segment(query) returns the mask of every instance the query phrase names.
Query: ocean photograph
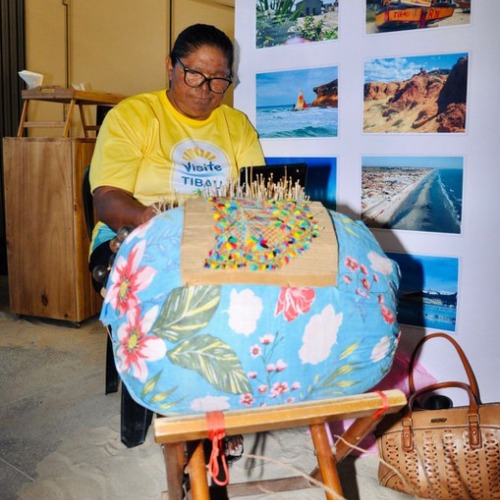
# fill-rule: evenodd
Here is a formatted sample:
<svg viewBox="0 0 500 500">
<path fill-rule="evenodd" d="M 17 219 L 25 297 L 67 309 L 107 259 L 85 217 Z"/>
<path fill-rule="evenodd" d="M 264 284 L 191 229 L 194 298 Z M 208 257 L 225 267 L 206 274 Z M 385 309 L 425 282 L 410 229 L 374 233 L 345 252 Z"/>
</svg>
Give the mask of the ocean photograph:
<svg viewBox="0 0 500 500">
<path fill-rule="evenodd" d="M 456 322 L 458 287 L 459 262 L 457 258 L 445 257 L 419 256 L 394 253 L 386 253 L 389 257 L 399 264 L 401 272 L 401 280 L 398 295 L 398 321 L 403 324 L 452 332 L 456 331 Z"/>
<path fill-rule="evenodd" d="M 329 157 L 266 157 L 266 165 L 274 165 L 288 163 L 305 163 L 307 166 L 307 171 L 306 182 L 304 188 L 305 194 L 313 201 L 320 201 L 327 209 L 336 210 L 337 169 L 337 159 Z"/>
<path fill-rule="evenodd" d="M 377 228 L 460 234 L 462 217 L 463 171 L 463 157 L 362 157 L 362 174 L 361 217 L 367 226 Z"/>
<path fill-rule="evenodd" d="M 334 137 L 338 136 L 338 67 L 318 67 L 314 68 L 296 70 L 260 73 L 256 74 L 256 90 L 257 94 L 256 105 L 256 127 L 261 139 L 276 138 L 303 138 Z"/>
<path fill-rule="evenodd" d="M 467 53 L 454 53 L 379 59 L 374 59 L 365 63 L 363 132 L 368 133 L 464 133 L 466 129 L 468 67 L 469 58 Z"/>
</svg>

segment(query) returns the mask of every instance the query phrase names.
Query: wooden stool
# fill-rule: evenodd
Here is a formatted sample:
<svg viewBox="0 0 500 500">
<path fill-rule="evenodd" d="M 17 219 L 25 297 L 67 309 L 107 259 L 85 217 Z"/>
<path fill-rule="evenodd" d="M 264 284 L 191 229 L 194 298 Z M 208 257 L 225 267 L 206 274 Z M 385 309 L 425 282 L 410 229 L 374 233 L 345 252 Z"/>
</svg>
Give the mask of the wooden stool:
<svg viewBox="0 0 500 500">
<path fill-rule="evenodd" d="M 377 424 L 386 414 L 396 412 L 406 404 L 405 394 L 398 390 L 388 390 L 313 402 L 224 412 L 224 426 L 227 435 L 247 434 L 309 426 L 314 447 L 317 456 L 318 466 L 310 475 L 324 484 L 326 500 L 332 500 L 343 493 L 336 465 L 349 454 L 352 448 L 348 445 L 357 445 Z M 210 500 L 210 494 L 202 441 L 210 435 L 205 414 L 163 418 L 157 418 L 154 422 L 155 442 L 162 444 L 166 468 L 168 491 L 168 498 L 174 500 L 183 499 L 182 480 L 185 466 L 187 465 L 191 488 L 191 497 L 195 500 Z M 262 493 L 262 485 L 269 491 L 277 492 L 309 488 L 312 484 L 304 478 L 287 478 L 241 483 L 227 486 L 227 492 L 231 498 Z M 343 439 L 337 442 L 334 454 L 331 449 L 325 423 L 335 420 L 357 418 L 344 434 Z M 186 448 L 189 452 L 186 456 Z"/>
<path fill-rule="evenodd" d="M 22 91 L 22 98 L 24 102 L 18 129 L 17 137 L 23 137 L 25 128 L 62 128 L 63 132 L 62 136 L 66 138 L 70 135 L 71 122 L 75 106 L 78 105 L 84 134 L 84 137 L 90 137 L 89 132 L 93 131 L 97 134 L 99 127 L 97 124 L 93 125 L 87 124 L 84 113 L 84 105 L 98 105 L 113 106 L 122 100 L 125 96 L 117 94 L 102 92 L 73 90 L 55 86 L 43 86 Z M 69 105 L 64 120 L 58 121 L 27 121 L 29 102 L 34 100 L 41 101 L 54 102 Z"/>
</svg>

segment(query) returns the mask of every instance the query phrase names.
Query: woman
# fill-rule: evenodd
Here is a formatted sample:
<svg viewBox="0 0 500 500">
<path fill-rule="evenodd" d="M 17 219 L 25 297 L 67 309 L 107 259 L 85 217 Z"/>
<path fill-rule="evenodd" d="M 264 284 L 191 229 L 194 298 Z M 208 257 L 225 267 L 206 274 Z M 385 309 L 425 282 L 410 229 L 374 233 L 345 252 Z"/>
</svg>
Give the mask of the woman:
<svg viewBox="0 0 500 500">
<path fill-rule="evenodd" d="M 234 57 L 233 44 L 223 32 L 212 26 L 199 24 L 186 28 L 178 37 L 166 64 L 171 88 L 125 99 L 108 113 L 100 130 L 91 164 L 90 181 L 98 222 L 93 232 L 89 267 L 93 274 L 93 284 L 96 291 L 101 291 L 112 252 L 110 245 L 120 227 L 135 227 L 151 219 L 156 213 L 155 204 L 181 204 L 188 198 L 203 190 L 221 186 L 231 178 L 237 178 L 240 167 L 262 165 L 264 158 L 255 130 L 243 113 L 222 104 L 223 97 L 233 80 L 232 68 Z M 129 447 L 143 443 L 151 418 L 151 412 L 137 404 L 122 387 L 122 441 Z M 237 437 L 225 442 L 229 454 L 241 447 L 241 439 Z M 117 381 L 110 381 L 110 385 L 116 390 Z"/>
<path fill-rule="evenodd" d="M 224 94 L 233 81 L 232 67 L 234 58 L 233 43 L 223 32 L 213 26 L 198 24 L 187 28 L 179 35 L 167 60 L 167 68 L 170 84 L 169 89 L 139 95 L 124 100 L 109 112 L 100 130 L 91 164 L 90 181 L 99 223 L 94 227 L 89 268 L 107 264 L 111 253 L 109 243 L 116 235 L 116 231 L 123 226 L 135 227 L 155 216 L 155 203 L 182 204 L 185 200 L 201 191 L 221 186 L 231 178 L 237 178 L 240 167 L 263 165 L 264 159 L 255 129 L 244 114 L 222 103 Z M 93 283 L 98 291 L 102 284 Z"/>
</svg>

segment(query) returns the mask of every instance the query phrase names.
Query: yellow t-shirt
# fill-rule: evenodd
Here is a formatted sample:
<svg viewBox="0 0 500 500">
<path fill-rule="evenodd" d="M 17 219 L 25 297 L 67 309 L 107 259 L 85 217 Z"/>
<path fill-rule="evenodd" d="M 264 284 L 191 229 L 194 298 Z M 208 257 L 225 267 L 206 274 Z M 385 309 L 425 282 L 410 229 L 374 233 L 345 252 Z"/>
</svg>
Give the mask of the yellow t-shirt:
<svg viewBox="0 0 500 500">
<path fill-rule="evenodd" d="M 90 181 L 92 191 L 100 186 L 113 186 L 131 192 L 136 199 L 145 205 L 176 200 L 181 204 L 189 197 L 208 188 L 221 186 L 230 178 L 236 178 L 240 167 L 263 165 L 265 161 L 256 131 L 244 113 L 225 105 L 219 107 L 205 120 L 190 119 L 177 111 L 167 98 L 165 90 L 129 97 L 109 111 L 100 130 L 91 164 Z M 101 242 L 94 242 L 93 248 Z"/>
</svg>

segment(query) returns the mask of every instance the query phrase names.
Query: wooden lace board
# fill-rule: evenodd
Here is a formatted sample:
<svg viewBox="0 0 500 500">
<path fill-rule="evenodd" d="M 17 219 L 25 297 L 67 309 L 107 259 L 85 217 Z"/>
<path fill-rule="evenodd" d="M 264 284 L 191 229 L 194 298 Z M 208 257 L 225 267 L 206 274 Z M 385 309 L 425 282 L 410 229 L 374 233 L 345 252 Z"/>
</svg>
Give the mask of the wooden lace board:
<svg viewBox="0 0 500 500">
<path fill-rule="evenodd" d="M 319 202 L 311 202 L 311 211 L 320 229 L 318 237 L 313 239 L 309 248 L 303 253 L 295 256 L 288 263 L 277 269 L 272 270 L 226 269 L 211 269 L 204 266 L 206 257 L 215 244 L 215 237 L 213 213 L 210 202 L 201 198 L 187 200 L 184 210 L 184 222 L 181 255 L 181 267 L 182 281 L 185 286 L 192 285 L 227 284 L 227 283 L 244 284 L 291 286 L 336 286 L 338 263 L 338 245 L 333 223 L 325 207 Z"/>
</svg>

